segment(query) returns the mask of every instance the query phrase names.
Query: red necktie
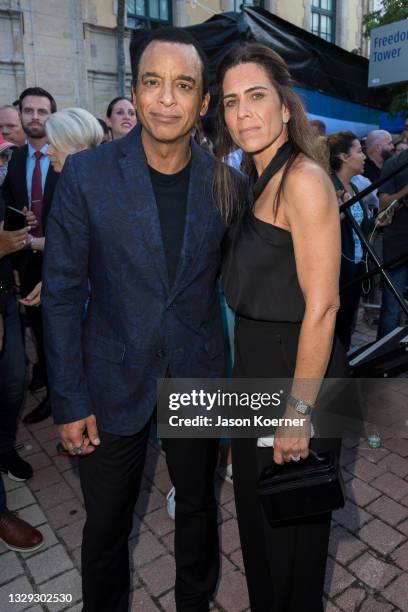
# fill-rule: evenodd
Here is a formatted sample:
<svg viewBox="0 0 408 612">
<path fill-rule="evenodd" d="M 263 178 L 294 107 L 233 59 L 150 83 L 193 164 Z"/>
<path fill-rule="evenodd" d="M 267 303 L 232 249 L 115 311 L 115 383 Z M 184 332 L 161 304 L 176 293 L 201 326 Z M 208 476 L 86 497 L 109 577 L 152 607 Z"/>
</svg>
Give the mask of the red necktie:
<svg viewBox="0 0 408 612">
<path fill-rule="evenodd" d="M 32 177 L 31 192 L 31 210 L 35 215 L 39 225 L 30 232 L 35 237 L 43 237 L 42 218 L 42 204 L 43 200 L 42 185 L 42 178 L 40 160 L 43 155 L 41 151 L 35 151 L 35 166 Z"/>
</svg>

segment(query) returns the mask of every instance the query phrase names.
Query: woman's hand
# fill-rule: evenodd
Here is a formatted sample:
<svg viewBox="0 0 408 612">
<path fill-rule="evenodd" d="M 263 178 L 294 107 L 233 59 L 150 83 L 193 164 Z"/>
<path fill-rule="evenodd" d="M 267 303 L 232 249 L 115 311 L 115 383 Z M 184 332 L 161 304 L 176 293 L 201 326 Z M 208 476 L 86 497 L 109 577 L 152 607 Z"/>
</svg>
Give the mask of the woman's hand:
<svg viewBox="0 0 408 612">
<path fill-rule="evenodd" d="M 275 432 L 274 443 L 274 459 L 275 463 L 281 464 L 292 461 L 294 457 L 299 457 L 303 459 L 307 457 L 309 453 L 309 446 L 311 434 L 311 426 L 310 417 L 300 414 L 289 406 L 281 418 L 297 420 L 304 424 L 298 426 L 278 427 Z"/>
<path fill-rule="evenodd" d="M 33 229 L 38 226 L 38 221 L 35 215 L 32 211 L 28 210 L 25 206 L 22 211 L 25 214 L 26 218 L 27 225 L 31 231 L 31 229 Z"/>
<path fill-rule="evenodd" d="M 23 211 L 26 217 L 27 226 L 30 231 L 35 228 L 39 225 L 39 223 L 36 217 L 33 212 L 24 207 Z M 29 248 L 34 251 L 43 251 L 45 243 L 45 237 L 34 237 L 30 236 L 31 240 L 29 244 Z"/>
<path fill-rule="evenodd" d="M 30 243 L 30 246 L 31 250 L 36 251 L 42 251 L 44 250 L 45 242 L 45 237 L 32 237 L 32 239 Z"/>
<path fill-rule="evenodd" d="M 19 299 L 18 302 L 27 307 L 34 306 L 39 306 L 41 302 L 41 294 L 42 282 L 39 282 L 29 294 L 24 298 Z"/>
<path fill-rule="evenodd" d="M 345 204 L 345 200 L 344 198 L 347 192 L 343 189 L 339 189 L 337 190 L 336 191 L 336 195 L 339 206 L 340 207 L 344 202 Z"/>
</svg>

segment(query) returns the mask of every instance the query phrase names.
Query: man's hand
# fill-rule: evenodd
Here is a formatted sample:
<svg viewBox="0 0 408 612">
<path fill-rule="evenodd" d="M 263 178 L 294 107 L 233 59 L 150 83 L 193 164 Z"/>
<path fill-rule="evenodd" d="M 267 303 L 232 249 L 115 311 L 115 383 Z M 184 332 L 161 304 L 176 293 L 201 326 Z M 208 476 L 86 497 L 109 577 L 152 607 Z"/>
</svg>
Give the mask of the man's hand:
<svg viewBox="0 0 408 612">
<path fill-rule="evenodd" d="M 4 333 L 4 321 L 3 316 L 4 315 L 0 314 L 0 352 L 1 352 L 3 347 Z"/>
<path fill-rule="evenodd" d="M 386 208 L 393 200 L 398 200 L 407 196 L 408 196 L 408 184 L 401 189 L 401 190 L 397 192 L 392 194 L 384 193 L 380 193 L 379 196 L 380 205 L 380 209 Z"/>
<path fill-rule="evenodd" d="M 39 306 L 41 302 L 41 294 L 42 282 L 40 281 L 28 295 L 24 298 L 19 299 L 18 302 L 27 307 L 34 306 Z"/>
<path fill-rule="evenodd" d="M 25 248 L 27 244 L 27 238 L 30 228 L 26 227 L 20 230 L 12 231 L 8 231 L 4 230 L 4 222 L 0 222 L 0 258 L 7 255 L 21 250 Z"/>
<path fill-rule="evenodd" d="M 28 210 L 25 206 L 22 211 L 25 215 L 27 224 L 30 230 L 38 226 L 38 221 L 35 215 L 32 211 Z"/>
<path fill-rule="evenodd" d="M 406 197 L 408 194 L 408 184 L 402 188 L 398 194 L 398 199 Z"/>
<path fill-rule="evenodd" d="M 97 446 L 100 445 L 100 441 L 96 423 L 96 419 L 94 415 L 91 415 L 84 419 L 70 423 L 64 424 L 59 426 L 59 432 L 62 443 L 64 447 L 72 456 L 79 455 L 88 455 L 95 451 Z M 81 452 L 75 452 L 75 449 L 81 449 Z"/>
<path fill-rule="evenodd" d="M 394 216 L 398 207 L 398 206 L 399 205 L 395 206 L 390 210 L 382 216 L 380 220 L 377 220 L 377 225 L 380 227 L 384 227 L 391 224 L 394 218 Z"/>
</svg>

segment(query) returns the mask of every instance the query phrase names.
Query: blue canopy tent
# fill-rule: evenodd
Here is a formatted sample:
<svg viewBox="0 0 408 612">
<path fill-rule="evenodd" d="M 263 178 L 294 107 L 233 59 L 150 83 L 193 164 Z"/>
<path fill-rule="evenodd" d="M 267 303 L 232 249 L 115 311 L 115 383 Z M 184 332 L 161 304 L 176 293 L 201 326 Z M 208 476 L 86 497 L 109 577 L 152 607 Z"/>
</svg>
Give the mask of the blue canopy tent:
<svg viewBox="0 0 408 612">
<path fill-rule="evenodd" d="M 376 129 L 380 126 L 381 112 L 379 110 L 334 97 L 318 91 L 314 91 L 299 87 L 295 88 L 304 101 L 310 119 L 319 119 L 325 123 L 328 133 L 346 130 L 351 130 L 360 138 L 364 136 L 370 131 Z"/>
</svg>

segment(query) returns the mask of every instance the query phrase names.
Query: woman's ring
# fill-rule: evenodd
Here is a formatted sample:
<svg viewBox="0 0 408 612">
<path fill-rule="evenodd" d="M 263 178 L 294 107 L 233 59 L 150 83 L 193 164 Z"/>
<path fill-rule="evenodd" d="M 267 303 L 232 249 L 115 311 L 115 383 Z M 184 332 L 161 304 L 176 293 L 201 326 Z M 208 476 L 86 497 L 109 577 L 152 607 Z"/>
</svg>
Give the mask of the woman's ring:
<svg viewBox="0 0 408 612">
<path fill-rule="evenodd" d="M 70 451 L 75 455 L 81 455 L 83 454 L 84 446 L 82 443 L 79 447 L 76 447 L 72 445 L 70 448 Z"/>
<path fill-rule="evenodd" d="M 296 455 L 296 456 L 291 455 L 290 458 L 293 461 L 298 462 L 300 459 L 301 458 L 300 455 Z"/>
<path fill-rule="evenodd" d="M 27 243 L 27 240 L 25 239 L 23 239 L 22 244 L 23 247 L 25 247 Z"/>
</svg>

